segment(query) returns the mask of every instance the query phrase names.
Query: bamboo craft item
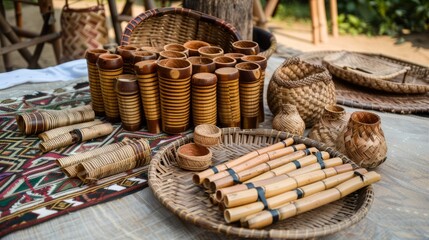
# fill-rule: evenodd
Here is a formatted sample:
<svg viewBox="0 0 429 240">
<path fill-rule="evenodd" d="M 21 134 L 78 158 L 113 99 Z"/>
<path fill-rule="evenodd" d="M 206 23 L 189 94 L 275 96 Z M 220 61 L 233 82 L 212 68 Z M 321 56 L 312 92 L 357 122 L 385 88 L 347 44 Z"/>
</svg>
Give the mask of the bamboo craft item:
<svg viewBox="0 0 429 240">
<path fill-rule="evenodd" d="M 188 55 L 189 57 L 194 56 L 199 56 L 199 54 L 198 50 L 200 47 L 209 46 L 210 46 L 210 44 L 206 42 L 198 40 L 190 40 L 186 42 L 185 42 L 183 46 L 188 49 L 189 55 Z"/>
<path fill-rule="evenodd" d="M 211 191 L 215 191 L 223 186 L 217 186 L 215 181 L 224 177 L 229 176 L 235 177 L 236 173 L 250 168 L 273 159 L 279 158 L 299 150 L 303 150 L 307 147 L 303 144 L 297 144 L 299 145 L 294 145 L 280 149 L 268 152 L 265 153 L 250 159 L 240 164 L 227 168 L 226 170 L 207 177 L 203 182 L 203 186 Z"/>
<path fill-rule="evenodd" d="M 233 57 L 223 56 L 220 56 L 213 58 L 214 63 L 215 61 L 216 69 L 218 69 L 224 67 L 235 67 L 235 66 L 237 63 L 236 59 L 232 58 Z"/>
<path fill-rule="evenodd" d="M 175 51 L 164 51 L 166 50 L 159 52 L 159 59 L 186 59 L 187 57 L 188 56 L 184 53 Z"/>
<path fill-rule="evenodd" d="M 135 75 L 127 74 L 120 74 L 116 82 L 116 90 L 118 101 L 118 105 L 123 128 L 128 131 L 135 131 L 140 129 L 141 124 L 144 120 L 144 115 L 141 109 L 141 103 L 139 91 L 139 87 L 137 83 L 137 79 Z"/>
<path fill-rule="evenodd" d="M 245 55 L 256 55 L 260 52 L 260 48 L 258 43 L 250 40 L 240 40 L 238 41 L 237 41 L 232 44 L 233 48 L 233 51 L 237 53 L 241 53 Z"/>
<path fill-rule="evenodd" d="M 62 127 L 56 128 L 40 133 L 38 136 L 42 141 L 46 141 L 62 134 L 67 133 L 75 129 L 78 129 L 92 126 L 97 125 L 102 123 L 102 121 L 96 119 L 93 121 L 76 124 L 71 125 Z"/>
<path fill-rule="evenodd" d="M 139 85 L 142 104 L 146 119 L 148 131 L 156 134 L 161 132 L 161 109 L 159 95 L 159 90 L 157 72 L 157 60 L 145 60 L 147 61 L 142 61 L 135 64 L 135 69 Z"/>
<path fill-rule="evenodd" d="M 141 45 L 140 50 L 145 51 L 146 51 L 156 54 L 156 59 L 160 58 L 159 57 L 159 53 L 162 51 L 164 51 L 163 47 L 156 47 L 146 46 L 142 46 Z"/>
<path fill-rule="evenodd" d="M 297 109 L 295 105 L 289 104 L 282 104 L 282 106 L 280 112 L 273 117 L 272 125 L 274 129 L 287 132 L 298 135 L 303 135 L 305 130 L 305 123 L 302 118 L 301 118 Z"/>
<path fill-rule="evenodd" d="M 191 96 L 192 102 L 191 100 L 193 123 L 196 127 L 201 124 L 209 124 L 216 125 L 217 119 L 217 93 L 216 89 L 217 83 L 217 78 L 215 74 L 209 73 L 197 73 L 192 76 L 191 85 L 192 92 Z"/>
<path fill-rule="evenodd" d="M 88 78 L 90 87 L 91 103 L 95 113 L 98 116 L 104 116 L 104 106 L 103 101 L 99 76 L 99 71 L 96 64 L 98 57 L 102 54 L 108 53 L 108 51 L 103 49 L 88 49 L 85 54 L 85 57 L 87 61 L 88 73 Z"/>
<path fill-rule="evenodd" d="M 211 58 L 214 59 L 215 57 L 222 56 L 224 55 L 224 51 L 221 47 L 215 46 L 206 46 L 204 47 L 200 47 L 198 50 L 200 56 L 205 57 Z"/>
<path fill-rule="evenodd" d="M 242 57 L 246 56 L 245 55 L 241 53 L 225 53 L 224 56 L 230 57 L 235 59 L 237 62 L 238 63 L 242 62 Z"/>
<path fill-rule="evenodd" d="M 218 79 L 217 97 L 218 101 L 217 106 L 218 109 L 219 123 L 221 127 L 240 127 L 241 125 L 240 95 L 239 94 L 239 71 L 235 68 L 221 68 L 214 71 Z"/>
<path fill-rule="evenodd" d="M 243 226 L 249 228 L 261 228 L 269 225 L 279 220 L 283 220 L 311 210 L 335 201 L 371 184 L 379 181 L 381 177 L 377 172 L 368 172 L 363 175 L 363 177 L 359 176 L 353 178 L 330 189 L 323 191 L 302 199 L 296 200 L 293 204 L 289 204 L 276 210 L 266 210 L 257 214 L 253 217 L 242 223 Z"/>
<path fill-rule="evenodd" d="M 216 70 L 216 67 L 213 59 L 205 57 L 197 56 L 191 56 L 193 57 L 189 57 L 187 60 L 191 62 L 192 66 L 192 74 L 201 73 L 203 72 L 212 73 Z"/>
<path fill-rule="evenodd" d="M 194 142 L 199 145 L 201 146 L 208 147 L 219 145 L 221 142 L 221 129 L 216 126 L 217 125 L 207 124 L 200 124 L 194 128 Z"/>
<path fill-rule="evenodd" d="M 120 116 L 117 98 L 115 90 L 115 86 L 117 77 L 122 74 L 123 68 L 123 61 L 121 56 L 116 54 L 103 54 L 98 57 L 97 64 L 99 71 L 101 87 L 104 103 L 105 112 L 106 116 L 106 120 L 110 122 L 120 122 Z"/>
<path fill-rule="evenodd" d="M 275 209 L 298 199 L 310 196 L 314 194 L 331 188 L 360 174 L 365 174 L 367 171 L 364 169 L 355 169 L 357 170 L 345 172 L 337 175 L 332 176 L 314 183 L 302 186 L 293 190 L 282 193 L 273 197 L 267 198 L 265 205 L 262 201 L 258 201 L 253 203 L 247 204 L 232 208 L 229 208 L 224 211 L 224 217 L 227 223 L 234 222 L 240 220 L 245 220 L 247 216 L 260 212 L 267 209 Z"/>
<path fill-rule="evenodd" d="M 169 44 L 164 45 L 163 49 L 166 51 L 173 51 L 182 53 L 186 55 L 187 58 L 189 55 L 189 49 L 187 49 L 184 45 L 176 43 L 171 43 Z"/>
<path fill-rule="evenodd" d="M 123 74 L 134 74 L 134 57 L 133 53 L 138 50 L 138 48 L 133 46 L 128 45 L 126 46 L 118 46 L 117 49 L 117 54 L 118 54 L 122 57 L 123 61 Z"/>
<path fill-rule="evenodd" d="M 134 72 L 137 76 L 137 73 L 135 68 L 135 64 L 142 61 L 151 60 L 156 60 L 157 58 L 157 57 L 156 53 L 151 52 L 142 50 L 137 50 L 132 53 L 133 55 L 133 74 Z"/>
<path fill-rule="evenodd" d="M 207 169 L 211 165 L 212 153 L 207 147 L 201 146 L 194 143 L 190 143 L 182 146 L 177 149 L 178 158 L 177 162 L 180 168 L 193 171 L 201 171 Z"/>
<path fill-rule="evenodd" d="M 201 172 L 193 175 L 193 182 L 196 184 L 202 184 L 205 179 L 219 172 L 224 171 L 229 168 L 236 166 L 245 162 L 251 159 L 266 153 L 272 151 L 285 148 L 293 144 L 294 140 L 292 138 L 288 138 L 276 143 L 271 145 L 251 152 L 244 155 L 240 157 L 221 164 Z"/>
<path fill-rule="evenodd" d="M 261 68 L 258 64 L 250 62 L 243 62 L 235 65 L 239 72 L 239 86 L 240 106 L 241 120 L 243 129 L 248 129 L 257 128 L 258 126 L 259 105 L 260 85 L 259 80 L 261 76 Z"/>
</svg>

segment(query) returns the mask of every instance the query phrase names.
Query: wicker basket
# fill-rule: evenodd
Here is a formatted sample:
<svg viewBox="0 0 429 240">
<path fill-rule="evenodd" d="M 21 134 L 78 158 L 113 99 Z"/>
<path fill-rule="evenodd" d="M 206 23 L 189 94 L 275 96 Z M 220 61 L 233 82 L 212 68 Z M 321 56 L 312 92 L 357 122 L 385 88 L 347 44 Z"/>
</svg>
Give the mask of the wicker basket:
<svg viewBox="0 0 429 240">
<path fill-rule="evenodd" d="M 296 106 L 301 117 L 304 120 L 306 127 L 312 127 L 320 118 L 326 105 L 330 105 L 335 103 L 335 88 L 331 76 L 325 67 L 303 61 L 295 57 L 286 60 L 274 73 L 270 81 L 268 88 L 267 102 L 271 112 L 275 115 L 280 111 L 282 104 L 291 104 Z"/>
<path fill-rule="evenodd" d="M 349 227 L 363 218 L 367 213 L 373 200 L 373 187 L 369 186 L 353 193 L 337 201 L 314 210 L 301 214 L 286 221 L 281 221 L 263 229 L 249 229 L 240 227 L 236 224 L 227 224 L 217 206 L 211 205 L 209 195 L 192 182 L 193 172 L 182 170 L 177 166 L 177 148 L 192 141 L 192 135 L 190 134 L 161 149 L 152 159 L 149 169 L 149 184 L 158 200 L 171 211 L 182 219 L 210 231 L 236 236 L 250 238 L 289 238 L 289 239 L 318 237 L 336 232 Z M 318 142 L 310 139 L 291 135 L 287 133 L 268 129 L 244 130 L 236 128 L 224 128 L 222 132 L 222 144 L 218 146 L 209 148 L 213 153 L 213 163 L 218 164 L 223 161 L 229 160 L 265 146 L 276 143 L 289 137 L 293 137 L 296 143 L 302 143 L 330 153 L 332 157 L 340 157 L 355 166 L 348 158 Z"/>
<path fill-rule="evenodd" d="M 128 45 L 160 47 L 170 43 L 176 43 L 183 44 L 190 40 L 200 40 L 222 47 L 225 52 L 232 52 L 232 43 L 242 38 L 234 27 L 230 24 L 221 19 L 193 10 L 182 8 L 159 8 L 157 9 L 149 10 L 139 15 L 129 22 L 124 31 L 122 38 L 121 45 Z M 268 58 L 272 55 L 276 48 L 277 44 L 274 35 L 262 29 L 254 27 L 253 39 L 261 45 L 261 52 L 258 54 Z"/>
</svg>

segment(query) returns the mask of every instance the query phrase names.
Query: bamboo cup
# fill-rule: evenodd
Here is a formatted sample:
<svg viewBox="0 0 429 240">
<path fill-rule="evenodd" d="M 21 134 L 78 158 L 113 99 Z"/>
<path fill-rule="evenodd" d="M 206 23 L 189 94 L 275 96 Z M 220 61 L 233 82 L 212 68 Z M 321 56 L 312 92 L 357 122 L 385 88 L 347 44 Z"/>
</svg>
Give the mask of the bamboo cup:
<svg viewBox="0 0 429 240">
<path fill-rule="evenodd" d="M 46 141 L 50 139 L 65 133 L 67 133 L 75 129 L 78 129 L 88 127 L 95 125 L 97 125 L 103 123 L 99 120 L 97 119 L 93 121 L 76 124 L 71 125 L 57 128 L 52 129 L 39 134 L 38 136 L 42 141 Z"/>
<path fill-rule="evenodd" d="M 239 178 L 239 173 L 263 163 L 265 163 L 273 159 L 277 159 L 288 155 L 296 151 L 305 149 L 307 147 L 303 144 L 298 144 L 278 150 L 272 151 L 259 156 L 252 159 L 242 164 L 229 168 L 236 173 L 233 173 L 226 171 L 216 174 L 205 179 L 203 183 L 204 187 L 206 187 L 206 183 L 209 184 L 209 189 L 213 191 L 225 187 L 230 186 L 234 184 L 234 178 Z"/>
<path fill-rule="evenodd" d="M 244 54 L 240 53 L 227 53 L 223 55 L 225 56 L 234 58 L 237 62 L 238 63 L 242 62 L 241 58 L 245 56 Z"/>
<path fill-rule="evenodd" d="M 242 124 L 242 128 L 245 129 L 257 128 L 258 124 L 259 105 L 260 85 L 259 81 L 261 74 L 261 69 L 259 65 L 255 63 L 249 62 L 242 62 L 235 66 L 239 72 L 239 77 L 240 105 L 241 117 Z"/>
<path fill-rule="evenodd" d="M 189 53 L 188 57 L 189 56 L 198 56 L 200 55 L 198 51 L 199 48 L 201 47 L 210 46 L 210 44 L 206 42 L 198 40 L 190 40 L 186 42 L 185 42 L 183 46 L 188 49 Z"/>
<path fill-rule="evenodd" d="M 164 51 L 163 47 L 153 47 L 147 46 L 143 46 L 139 48 L 141 49 L 139 50 L 145 51 L 149 51 L 147 52 L 155 53 L 156 55 L 157 60 L 159 57 L 159 53 L 162 51 Z"/>
<path fill-rule="evenodd" d="M 333 167 L 311 172 L 286 179 L 263 186 L 264 196 L 266 198 L 272 197 L 299 187 L 316 182 L 329 177 L 345 172 L 353 170 L 351 164 L 344 164 L 335 168 Z M 229 208 L 247 204 L 258 201 L 258 192 L 256 188 L 246 190 L 242 191 L 228 194 L 224 197 L 223 202 L 225 206 Z"/>
<path fill-rule="evenodd" d="M 204 47 L 200 47 L 198 50 L 200 56 L 205 57 L 212 58 L 212 59 L 219 56 L 223 56 L 224 52 L 222 48 L 221 47 L 213 46 L 206 46 Z"/>
<path fill-rule="evenodd" d="M 260 49 L 258 43 L 250 40 L 240 40 L 238 41 L 237 41 L 232 44 L 233 50 L 233 51 L 237 53 L 241 53 L 245 55 L 257 55 L 260 51 Z"/>
<path fill-rule="evenodd" d="M 364 174 L 362 178 L 358 176 L 346 181 L 331 189 L 326 190 L 305 198 L 297 200 L 293 204 L 289 204 L 276 210 L 278 220 L 283 220 L 333 202 L 350 194 L 362 188 L 379 181 L 381 177 L 377 172 L 369 172 Z M 241 223 L 243 227 L 252 228 L 261 228 L 274 223 L 274 219 L 273 214 L 269 211 L 264 211 Z"/>
<path fill-rule="evenodd" d="M 289 191 L 280 194 L 266 199 L 267 207 L 264 206 L 263 202 L 259 201 L 252 203 L 232 208 L 226 209 L 224 212 L 224 217 L 227 223 L 235 222 L 244 218 L 248 216 L 262 211 L 266 208 L 271 209 L 275 209 L 280 207 L 283 205 L 301 198 L 307 197 L 324 190 L 329 189 L 352 178 L 356 176 L 356 171 L 359 174 L 364 174 L 367 172 L 366 169 L 355 169 L 357 170 L 347 172 L 332 176 L 317 182 Z"/>
<path fill-rule="evenodd" d="M 161 51 L 159 54 L 159 59 L 186 59 L 187 57 L 188 56 L 184 53 L 175 51 Z"/>
<path fill-rule="evenodd" d="M 101 54 L 108 53 L 108 51 L 103 49 L 88 49 L 85 54 L 85 57 L 87 61 L 88 73 L 88 77 L 90 88 L 91 100 L 92 106 L 97 116 L 104 116 L 104 106 L 103 101 L 99 76 L 99 72 L 96 63 L 98 58 Z"/>
<path fill-rule="evenodd" d="M 218 102 L 218 113 L 220 125 L 223 127 L 240 127 L 241 123 L 240 101 L 239 92 L 239 74 L 237 69 L 233 68 L 222 68 L 215 70 L 218 80 L 217 96 Z"/>
<path fill-rule="evenodd" d="M 118 46 L 117 49 L 117 54 L 118 54 L 122 57 L 123 61 L 123 73 L 126 74 L 134 74 L 134 67 L 133 69 L 134 61 L 134 57 L 133 53 L 138 50 L 138 48 L 133 46 L 127 45 L 123 46 Z"/>
<path fill-rule="evenodd" d="M 157 58 L 157 57 L 156 53 L 143 50 L 137 50 L 132 53 L 133 57 L 133 73 L 135 73 L 135 64 L 141 61 L 150 60 L 156 60 Z"/>
<path fill-rule="evenodd" d="M 116 91 L 118 100 L 119 110 L 122 122 L 122 125 L 125 130 L 131 131 L 135 131 L 140 129 L 142 121 L 144 121 L 143 113 L 141 110 L 141 103 L 140 98 L 139 87 L 137 83 L 137 79 L 135 75 L 127 74 L 122 74 L 124 75 L 119 75 L 116 84 Z"/>
<path fill-rule="evenodd" d="M 235 67 L 235 66 L 237 63 L 236 59 L 232 58 L 233 57 L 223 56 L 220 56 L 213 58 L 214 63 L 215 61 L 216 69 L 218 69 L 224 67 Z"/>
<path fill-rule="evenodd" d="M 187 60 L 191 62 L 192 66 L 192 72 L 193 74 L 205 72 L 209 73 L 213 73 L 216 69 L 216 66 L 213 59 L 212 58 L 197 56 L 191 56 L 193 57 L 189 57 Z"/>
<path fill-rule="evenodd" d="M 209 73 L 197 73 L 192 76 L 192 108 L 193 122 L 195 126 L 202 124 L 209 124 L 216 125 L 217 113 L 216 94 L 216 90 L 217 78 L 215 74 Z"/>
<path fill-rule="evenodd" d="M 240 157 L 218 165 L 208 169 L 196 174 L 194 174 L 193 179 L 194 184 L 202 184 L 204 180 L 208 177 L 232 167 L 236 166 L 245 162 L 251 159 L 266 153 L 272 151 L 288 147 L 294 143 L 294 140 L 290 137 L 279 142 L 257 150 L 251 152 L 244 155 Z"/>
<path fill-rule="evenodd" d="M 165 51 L 173 51 L 182 53 L 186 55 L 187 58 L 189 55 L 189 51 L 184 45 L 176 43 L 171 43 L 169 44 L 163 46 L 165 47 L 163 47 Z"/>
</svg>

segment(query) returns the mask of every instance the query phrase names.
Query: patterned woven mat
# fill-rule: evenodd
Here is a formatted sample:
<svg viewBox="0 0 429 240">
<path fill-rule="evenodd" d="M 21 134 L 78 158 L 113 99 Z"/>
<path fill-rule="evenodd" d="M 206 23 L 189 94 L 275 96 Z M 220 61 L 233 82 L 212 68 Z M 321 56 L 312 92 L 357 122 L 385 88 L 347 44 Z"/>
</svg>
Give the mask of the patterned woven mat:
<svg viewBox="0 0 429 240">
<path fill-rule="evenodd" d="M 129 132 L 122 129 L 119 125 L 115 125 L 115 130 L 108 136 L 43 154 L 37 149 L 40 142 L 36 135 L 25 137 L 18 131 L 15 119 L 15 114 L 23 111 L 27 111 L 38 108 L 60 109 L 85 104 L 90 101 L 88 82 L 75 84 L 48 92 L 38 92 L 32 95 L 27 95 L 14 99 L 8 99 L 0 102 L 0 237 L 17 230 L 31 226 L 70 212 L 127 195 L 147 187 L 147 167 L 135 169 L 101 180 L 94 185 L 84 185 L 78 178 L 68 178 L 60 169 L 55 162 L 56 158 L 74 154 L 119 141 L 125 138 L 143 137 L 148 139 L 152 148 L 152 154 L 156 153 L 159 148 L 183 136 L 181 135 L 151 134 L 144 131 Z"/>
</svg>

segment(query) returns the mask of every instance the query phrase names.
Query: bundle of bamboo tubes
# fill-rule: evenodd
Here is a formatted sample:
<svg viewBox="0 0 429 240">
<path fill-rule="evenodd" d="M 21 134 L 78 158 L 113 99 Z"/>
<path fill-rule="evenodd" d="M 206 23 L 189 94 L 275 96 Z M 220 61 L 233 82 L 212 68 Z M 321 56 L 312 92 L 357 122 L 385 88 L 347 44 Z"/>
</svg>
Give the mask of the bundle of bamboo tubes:
<svg viewBox="0 0 429 240">
<path fill-rule="evenodd" d="M 363 168 L 354 169 L 352 164 L 345 164 L 342 158 L 332 158 L 328 152 L 320 151 L 314 147 L 309 148 L 304 144 L 294 144 L 294 139 L 290 138 L 278 143 L 257 150 L 235 159 L 210 168 L 193 176 L 194 183 L 202 186 L 209 194 L 211 203 L 219 206 L 227 223 L 240 221 L 243 227 L 252 228 L 262 228 L 280 220 L 286 219 L 339 199 L 357 190 L 380 180 L 380 175 L 374 172 L 369 172 Z"/>
</svg>

